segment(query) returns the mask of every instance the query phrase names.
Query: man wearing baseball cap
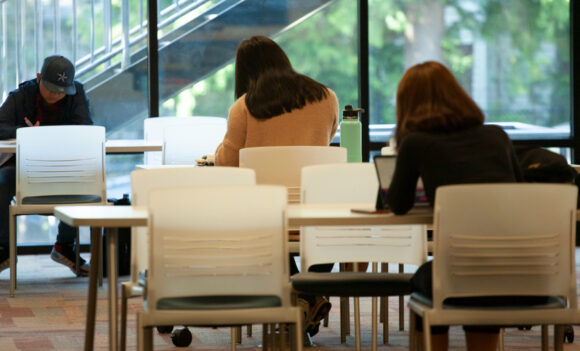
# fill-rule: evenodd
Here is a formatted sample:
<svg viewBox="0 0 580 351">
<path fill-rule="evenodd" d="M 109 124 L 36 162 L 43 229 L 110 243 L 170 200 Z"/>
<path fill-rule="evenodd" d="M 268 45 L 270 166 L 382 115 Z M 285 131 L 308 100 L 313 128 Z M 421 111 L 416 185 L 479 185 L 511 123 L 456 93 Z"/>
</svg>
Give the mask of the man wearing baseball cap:
<svg viewBox="0 0 580 351">
<path fill-rule="evenodd" d="M 34 79 L 21 83 L 18 88 L 10 93 L 0 108 L 0 139 L 11 139 L 16 137 L 16 128 L 31 127 L 42 125 L 92 125 L 89 108 L 89 102 L 82 84 L 74 80 L 75 74 L 75 67 L 68 59 L 60 55 L 54 55 L 45 58 L 41 70 Z M 9 218 L 9 204 L 15 193 L 15 157 L 0 159 L 0 272 L 8 268 Z M 61 222 L 58 228 L 57 240 L 52 250 L 51 257 L 54 261 L 65 265 L 76 273 L 75 263 L 76 259 L 74 251 L 75 229 Z M 88 275 L 88 265 L 81 257 L 80 275 Z"/>
</svg>

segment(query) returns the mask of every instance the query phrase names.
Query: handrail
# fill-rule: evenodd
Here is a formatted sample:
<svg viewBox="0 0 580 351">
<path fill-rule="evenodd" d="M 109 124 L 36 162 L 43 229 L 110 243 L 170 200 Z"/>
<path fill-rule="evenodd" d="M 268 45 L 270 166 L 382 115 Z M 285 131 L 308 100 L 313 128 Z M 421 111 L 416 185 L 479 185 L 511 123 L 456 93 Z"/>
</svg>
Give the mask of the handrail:
<svg viewBox="0 0 580 351">
<path fill-rule="evenodd" d="M 70 1 L 56 0 L 49 2 L 35 1 L 32 9 L 25 7 L 21 0 L 0 0 L 0 61 L 4 63 L 1 68 L 0 85 L 0 97 L 3 101 L 10 90 L 14 89 L 21 80 L 32 78 L 39 69 L 44 57 L 54 53 L 63 54 L 75 62 L 78 76 L 86 80 L 99 73 L 103 64 L 107 66 L 121 62 L 120 69 L 126 69 L 131 63 L 131 55 L 145 47 L 144 40 L 147 36 L 147 18 L 146 14 L 147 0 L 138 0 L 138 9 L 131 9 L 129 0 L 121 0 L 120 21 L 113 18 L 113 12 L 119 10 L 113 7 L 113 0 L 104 1 L 94 0 L 84 1 L 74 0 Z M 159 10 L 158 30 L 169 28 L 178 20 L 198 9 L 209 8 L 224 0 L 173 0 L 170 4 Z M 54 22 L 54 27 L 46 29 L 43 23 Z M 88 24 L 88 32 L 80 26 Z M 34 21 L 24 21 L 31 16 Z"/>
</svg>

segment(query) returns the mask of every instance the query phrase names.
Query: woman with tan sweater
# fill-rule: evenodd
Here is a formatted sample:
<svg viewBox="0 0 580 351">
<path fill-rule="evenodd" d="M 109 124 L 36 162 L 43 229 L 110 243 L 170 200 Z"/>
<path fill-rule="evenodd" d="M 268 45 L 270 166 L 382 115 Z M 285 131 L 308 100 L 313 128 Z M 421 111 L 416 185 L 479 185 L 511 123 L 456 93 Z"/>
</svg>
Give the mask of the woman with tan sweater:
<svg viewBox="0 0 580 351">
<path fill-rule="evenodd" d="M 223 141 L 218 147 L 215 153 L 215 166 L 239 166 L 239 150 L 247 147 L 270 146 L 325 146 L 329 145 L 337 129 L 339 112 L 337 98 L 334 92 L 320 83 L 295 71 L 283 49 L 270 39 L 262 36 L 254 36 L 241 42 L 237 49 L 235 75 L 235 95 L 237 100 L 230 109 L 226 134 Z M 320 321 L 331 310 L 331 304 L 324 297 L 300 296 L 297 303 L 305 310 L 304 333 L 313 336 L 318 332 Z M 291 273 L 299 271 L 292 257 L 290 257 Z M 323 272 L 330 267 L 319 267 Z"/>
<path fill-rule="evenodd" d="M 235 95 L 237 100 L 230 109 L 226 134 L 223 141 L 218 147 L 215 154 L 215 166 L 239 166 L 239 150 L 247 147 L 301 145 L 325 146 L 329 145 L 337 129 L 339 112 L 337 97 L 333 91 L 312 79 L 295 71 L 283 49 L 270 39 L 262 36 L 254 36 L 240 43 L 237 50 L 235 74 Z"/>
</svg>

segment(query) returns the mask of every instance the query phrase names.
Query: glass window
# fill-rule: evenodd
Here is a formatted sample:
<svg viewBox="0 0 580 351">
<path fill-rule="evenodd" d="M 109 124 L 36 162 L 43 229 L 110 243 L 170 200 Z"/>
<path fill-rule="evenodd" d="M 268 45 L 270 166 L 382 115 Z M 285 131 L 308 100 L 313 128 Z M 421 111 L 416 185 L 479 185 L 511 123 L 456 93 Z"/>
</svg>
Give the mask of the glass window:
<svg viewBox="0 0 580 351">
<path fill-rule="evenodd" d="M 189 85 L 177 90 L 175 94 L 161 102 L 161 115 L 192 116 L 196 115 L 227 116 L 229 108 L 234 103 L 234 60 L 236 47 L 242 40 L 258 34 L 272 37 L 286 52 L 296 70 L 328 86 L 337 94 L 340 105 L 358 105 L 358 93 L 357 16 L 357 3 L 351 0 L 338 0 L 325 5 L 328 1 L 304 2 L 283 2 L 266 11 L 265 7 L 249 3 L 244 11 L 254 14 L 252 21 L 236 13 L 219 15 L 214 20 L 217 27 L 223 28 L 220 33 L 220 40 L 216 41 L 210 33 L 202 32 L 194 43 L 183 43 L 188 47 L 183 47 L 177 52 L 160 53 L 160 62 L 168 62 L 160 67 L 162 80 L 162 91 L 177 88 L 173 85 L 177 81 L 187 79 L 191 81 Z M 219 51 L 223 55 L 216 55 Z"/>
<path fill-rule="evenodd" d="M 508 1 L 486 0 L 427 0 L 415 1 L 369 0 L 370 84 L 370 123 L 376 125 L 371 133 L 371 140 L 385 142 L 395 122 L 395 97 L 397 84 L 405 69 L 417 63 L 429 60 L 437 60 L 447 65 L 484 112 L 487 122 L 501 124 L 513 139 L 561 139 L 570 137 L 570 32 L 569 0 L 539 1 L 518 0 Z"/>
</svg>

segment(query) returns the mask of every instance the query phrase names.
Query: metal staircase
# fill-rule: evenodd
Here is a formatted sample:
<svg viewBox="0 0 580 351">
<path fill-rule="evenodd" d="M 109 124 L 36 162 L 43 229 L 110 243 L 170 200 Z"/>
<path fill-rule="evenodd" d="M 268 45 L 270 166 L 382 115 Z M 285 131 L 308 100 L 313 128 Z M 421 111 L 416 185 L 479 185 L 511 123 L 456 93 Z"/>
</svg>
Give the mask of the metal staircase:
<svg viewBox="0 0 580 351">
<path fill-rule="evenodd" d="M 82 2 L 53 0 L 50 8 L 43 2 L 32 0 L 0 0 L 0 45 L 3 53 L 0 80 L 0 93 L 4 96 L 21 81 L 32 78 L 41 65 L 43 57 L 56 52 L 63 54 L 77 62 L 77 79 L 85 84 L 91 103 L 92 115 L 95 123 L 106 126 L 109 133 L 143 127 L 141 121 L 148 113 L 147 93 L 148 69 L 146 40 L 147 36 L 147 0 L 122 0 L 120 8 L 113 8 L 112 1 L 94 1 Z M 158 15 L 160 102 L 165 101 L 233 60 L 238 43 L 249 36 L 258 34 L 272 37 L 321 9 L 334 0 L 165 0 L 159 2 L 161 8 Z M 54 27 L 49 34 L 45 28 L 49 23 Z M 29 17 L 34 21 L 17 21 Z M 18 38 L 16 43 L 9 38 Z M 12 73 L 11 66 L 16 68 Z"/>
</svg>

